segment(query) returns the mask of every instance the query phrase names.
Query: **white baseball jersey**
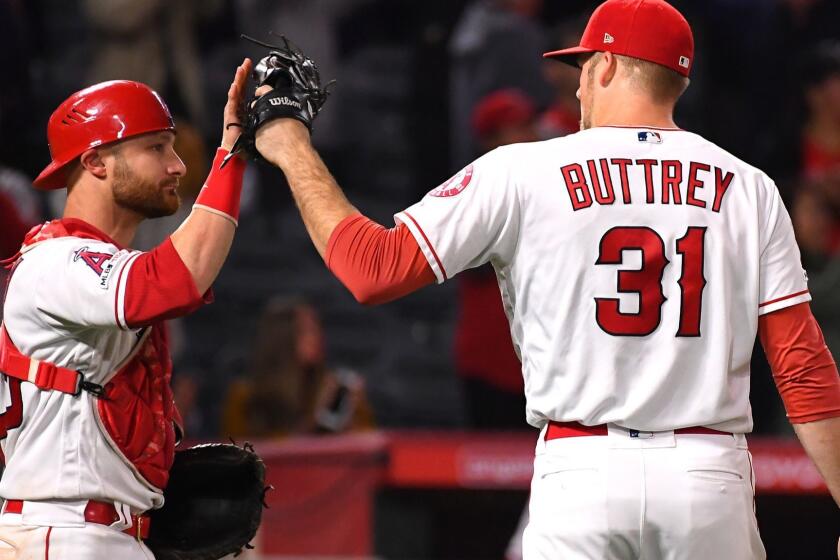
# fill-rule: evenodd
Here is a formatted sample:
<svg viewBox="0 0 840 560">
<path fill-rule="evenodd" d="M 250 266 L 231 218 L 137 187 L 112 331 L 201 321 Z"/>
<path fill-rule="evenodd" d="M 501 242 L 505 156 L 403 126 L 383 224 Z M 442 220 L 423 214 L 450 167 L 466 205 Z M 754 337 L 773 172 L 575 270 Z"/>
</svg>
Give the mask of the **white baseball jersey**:
<svg viewBox="0 0 840 560">
<path fill-rule="evenodd" d="M 70 236 L 43 241 L 28 247 L 11 277 L 5 302 L 5 328 L 16 347 L 26 356 L 85 373 L 86 380 L 101 384 L 131 358 L 144 339 L 145 329 L 129 330 L 125 322 L 124 302 L 128 270 L 141 252 L 120 249 L 108 241 Z M 22 406 L 22 421 L 9 426 L 1 445 L 7 465 L 0 482 L 0 497 L 36 501 L 94 499 L 125 504 L 135 511 L 144 511 L 160 505 L 163 500 L 161 492 L 142 480 L 111 446 L 97 422 L 96 399 L 84 390 L 78 397 L 56 391 L 41 391 L 33 383 L 20 383 L 20 401 L 12 394 L 14 386 L 6 378 L 0 384 L 0 402 L 8 415 L 14 406 Z M 35 509 L 27 523 L 55 522 L 54 518 L 39 520 Z M 55 515 L 52 509 L 44 515 Z"/>
<path fill-rule="evenodd" d="M 749 394 L 750 361 L 759 315 L 810 300 L 791 221 L 771 178 L 694 133 L 673 129 L 599 127 L 549 141 L 506 146 L 484 155 L 394 219 L 410 228 L 440 283 L 461 271 L 490 261 L 495 268 L 516 351 L 522 362 L 529 423 L 540 428 L 547 420 L 576 421 L 589 425 L 612 423 L 636 430 L 659 431 L 699 425 L 742 434 L 752 430 Z"/>
</svg>

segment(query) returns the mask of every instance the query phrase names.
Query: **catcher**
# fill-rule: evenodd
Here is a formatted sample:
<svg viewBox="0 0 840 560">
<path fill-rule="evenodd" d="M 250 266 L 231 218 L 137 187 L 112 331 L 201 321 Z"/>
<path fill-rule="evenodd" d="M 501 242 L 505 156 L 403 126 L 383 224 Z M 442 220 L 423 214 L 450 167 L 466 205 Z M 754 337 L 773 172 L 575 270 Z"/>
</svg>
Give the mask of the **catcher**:
<svg viewBox="0 0 840 560">
<path fill-rule="evenodd" d="M 236 157 L 220 169 L 237 136 L 238 113 L 252 62 L 246 59 L 237 69 L 224 111 L 225 128 L 212 170 L 188 218 L 164 243 L 147 253 L 128 249 L 140 221 L 172 214 L 180 206 L 176 188 L 186 169 L 174 149 L 175 126 L 163 100 L 144 84 L 128 81 L 104 82 L 74 93 L 53 112 L 47 129 L 52 161 L 34 182 L 39 189 L 68 188 L 64 217 L 38 226 L 28 233 L 18 254 L 5 263 L 11 268 L 0 338 L 0 442 L 6 465 L 0 484 L 0 559 L 25 558 L 79 559 L 218 558 L 241 549 L 254 536 L 262 508 L 264 468 L 252 451 L 231 446 L 203 446 L 175 454 L 181 425 L 170 387 L 171 363 L 164 320 L 187 314 L 212 301 L 211 287 L 229 251 L 237 225 L 244 161 Z"/>
</svg>

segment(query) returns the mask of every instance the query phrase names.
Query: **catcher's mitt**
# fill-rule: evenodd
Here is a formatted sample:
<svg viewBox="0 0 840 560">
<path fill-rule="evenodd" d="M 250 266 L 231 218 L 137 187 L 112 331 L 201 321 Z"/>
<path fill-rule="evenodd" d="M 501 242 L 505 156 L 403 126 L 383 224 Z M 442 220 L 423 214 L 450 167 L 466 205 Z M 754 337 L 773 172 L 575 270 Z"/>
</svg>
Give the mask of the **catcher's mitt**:
<svg viewBox="0 0 840 560">
<path fill-rule="evenodd" d="M 294 118 L 305 124 L 311 133 L 313 121 L 326 101 L 335 80 L 322 87 L 319 71 L 314 61 L 303 54 L 301 50 L 284 36 L 280 36 L 284 44 L 277 46 L 268 44 L 243 35 L 243 38 L 270 49 L 269 54 L 261 59 L 254 67 L 253 76 L 258 86 L 269 85 L 273 90 L 257 98 L 251 99 L 245 107 L 241 133 L 230 153 L 222 163 L 222 167 L 231 156 L 241 151 L 256 160 L 260 157 L 255 146 L 255 138 L 257 130 L 266 123 L 277 118 Z"/>
<path fill-rule="evenodd" d="M 176 453 L 168 485 L 164 493 L 165 501 L 163 508 L 151 512 L 150 533 L 146 543 L 157 560 L 215 560 L 250 547 L 249 543 L 259 527 L 266 492 L 270 487 L 264 486 L 265 466 L 250 444 L 240 447 L 229 444 L 203 444 Z"/>
</svg>

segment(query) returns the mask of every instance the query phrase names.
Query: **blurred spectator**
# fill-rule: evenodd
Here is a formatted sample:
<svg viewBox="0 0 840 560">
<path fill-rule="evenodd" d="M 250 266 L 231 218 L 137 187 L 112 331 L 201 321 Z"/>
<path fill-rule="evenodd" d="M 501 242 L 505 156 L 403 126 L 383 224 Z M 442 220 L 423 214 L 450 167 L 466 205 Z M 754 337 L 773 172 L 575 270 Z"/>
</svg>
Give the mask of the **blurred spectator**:
<svg viewBox="0 0 840 560">
<path fill-rule="evenodd" d="M 21 173 L 10 168 L 0 166 L 0 260 L 8 258 L 16 254 L 27 231 L 41 221 L 40 205 L 30 180 Z"/>
<path fill-rule="evenodd" d="M 33 216 L 19 210 L 19 205 L 14 194 L 14 190 L 10 185 L 14 182 L 9 180 L 19 178 L 19 174 L 10 170 L 0 168 L 0 261 L 10 258 L 17 254 L 26 233 L 36 222 Z M 4 266 L 0 265 L 0 320 L 2 320 L 2 301 L 5 296 L 5 289 L 8 272 Z"/>
<path fill-rule="evenodd" d="M 23 221 L 12 200 L 5 193 L 0 192 L 0 260 L 8 258 L 16 254 L 28 229 L 27 224 Z"/>
<path fill-rule="evenodd" d="M 497 280 L 491 264 L 464 272 L 458 279 L 458 301 L 459 311 L 455 329 L 455 358 L 456 370 L 461 380 L 467 422 L 472 429 L 530 429 L 521 413 L 525 406 L 521 365 L 513 347 L 508 319 L 504 310 Z M 533 104 L 525 94 L 514 89 L 506 89 L 490 93 L 480 100 L 472 114 L 472 126 L 477 142 L 485 152 L 506 144 L 538 140 L 535 125 L 536 112 Z"/>
<path fill-rule="evenodd" d="M 580 105 L 576 95 L 579 87 L 580 70 L 565 64 L 556 64 L 556 60 L 546 59 L 543 62 L 543 71 L 546 81 L 552 86 L 554 95 L 551 105 L 540 115 L 538 122 L 538 132 L 541 139 L 547 139 L 564 136 L 580 131 Z M 557 26 L 553 34 L 555 45 L 579 44 L 581 30 L 585 27 L 587 21 L 580 18 L 572 18 Z"/>
<path fill-rule="evenodd" d="M 514 143 L 534 141 L 538 139 L 535 127 L 536 112 L 533 102 L 523 93 L 515 89 L 505 89 L 490 93 L 479 100 L 472 114 L 471 123 L 475 138 L 483 154 L 500 146 Z"/>
<path fill-rule="evenodd" d="M 792 212 L 792 216 L 797 238 L 802 254 L 803 265 L 809 276 L 809 287 L 813 300 L 812 310 L 822 329 L 827 343 L 835 358 L 840 357 L 840 293 L 837 289 L 840 284 L 840 173 L 832 173 L 818 180 L 807 183 L 798 190 Z"/>
<path fill-rule="evenodd" d="M 247 377 L 233 382 L 229 389 L 223 414 L 222 427 L 223 435 L 233 437 L 271 437 L 323 433 L 336 433 L 373 427 L 373 415 L 365 395 L 363 379 L 357 373 L 343 369 L 329 370 L 325 364 L 323 332 L 314 308 L 301 301 L 275 297 L 266 305 L 258 322 L 251 369 Z"/>
<path fill-rule="evenodd" d="M 93 57 L 88 73 L 87 82 L 94 83 L 114 79 L 131 79 L 145 83 L 166 97 L 174 111 L 186 113 L 192 122 L 202 125 L 207 114 L 202 78 L 202 59 L 199 55 L 195 28 L 198 22 L 218 12 L 223 4 L 223 0 L 143 0 L 82 0 L 82 6 L 93 35 Z"/>
<path fill-rule="evenodd" d="M 840 42 L 833 41 L 819 44 L 805 59 L 803 76 L 805 101 L 807 113 L 802 137 L 801 152 L 801 171 L 803 176 L 811 179 L 834 173 L 840 173 Z"/>
<path fill-rule="evenodd" d="M 480 151 L 473 138 L 469 118 L 479 99 L 491 92 L 510 87 L 519 89 L 535 101 L 536 105 L 541 108 L 548 105 L 552 97 L 551 89 L 544 79 L 542 71 L 542 54 L 547 50 L 544 32 L 537 19 L 542 8 L 542 0 L 477 0 L 468 6 L 454 29 L 450 42 L 451 63 L 450 88 L 452 147 L 452 167 L 461 166 L 475 157 Z"/>
<path fill-rule="evenodd" d="M 15 169 L 0 165 L 0 192 L 11 200 L 24 224 L 30 227 L 44 220 L 40 199 L 29 178 L 23 173 Z"/>
</svg>

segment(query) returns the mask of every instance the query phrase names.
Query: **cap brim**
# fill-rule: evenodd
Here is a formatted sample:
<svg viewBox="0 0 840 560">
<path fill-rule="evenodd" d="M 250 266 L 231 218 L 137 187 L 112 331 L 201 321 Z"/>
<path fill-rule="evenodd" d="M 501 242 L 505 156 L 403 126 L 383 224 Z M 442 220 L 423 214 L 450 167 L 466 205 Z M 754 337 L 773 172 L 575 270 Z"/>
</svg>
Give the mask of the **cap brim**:
<svg viewBox="0 0 840 560">
<path fill-rule="evenodd" d="M 66 167 L 69 162 L 59 162 L 53 161 L 43 170 L 33 182 L 34 187 L 43 190 L 52 190 L 64 188 L 66 185 Z"/>
<path fill-rule="evenodd" d="M 598 52 L 596 50 L 581 46 L 578 46 L 560 50 L 547 52 L 543 54 L 543 58 L 552 58 L 578 68 L 580 68 L 578 61 L 578 56 L 582 54 Z"/>
</svg>

